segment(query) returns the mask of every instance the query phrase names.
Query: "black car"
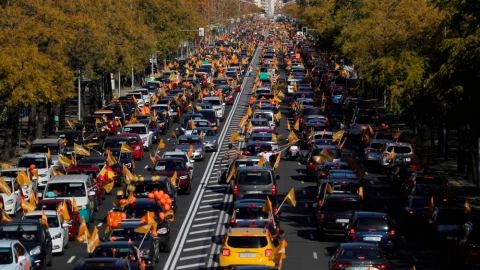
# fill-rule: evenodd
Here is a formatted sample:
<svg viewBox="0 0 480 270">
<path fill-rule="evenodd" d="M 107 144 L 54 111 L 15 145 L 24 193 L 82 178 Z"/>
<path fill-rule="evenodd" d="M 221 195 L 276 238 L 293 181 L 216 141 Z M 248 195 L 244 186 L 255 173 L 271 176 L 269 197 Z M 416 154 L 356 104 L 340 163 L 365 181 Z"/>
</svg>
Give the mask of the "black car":
<svg viewBox="0 0 480 270">
<path fill-rule="evenodd" d="M 28 251 L 31 257 L 32 269 L 43 269 L 45 265 L 50 266 L 52 263 L 52 240 L 48 230 L 41 225 L 40 220 L 24 220 L 20 221 L 12 221 L 12 222 L 0 225 L 0 239 L 11 239 L 20 241 Z"/>
<path fill-rule="evenodd" d="M 134 204 L 130 204 L 124 209 L 128 219 L 139 219 L 144 216 L 150 211 L 155 213 L 156 218 L 162 210 L 161 204 L 156 201 L 152 199 L 144 198 L 137 198 Z M 168 252 L 170 249 L 170 225 L 166 218 L 162 221 L 157 221 L 157 236 L 155 240 L 158 241 L 159 246 L 162 251 Z"/>
<path fill-rule="evenodd" d="M 319 236 L 327 235 L 345 235 L 347 226 L 350 221 L 353 211 L 359 210 L 361 207 L 361 199 L 357 194 L 339 193 L 334 193 L 326 196 L 322 202 L 322 204 L 318 204 L 317 215 L 317 221 Z"/>
<path fill-rule="evenodd" d="M 152 192 L 156 190 L 160 191 L 160 190 L 169 195 L 172 201 L 172 206 L 171 204 L 172 209 L 176 209 L 177 194 L 177 190 L 172 184 L 169 177 L 165 176 L 158 176 L 159 178 L 154 180 L 150 177 L 145 177 L 144 181 L 137 181 L 130 183 L 135 186 L 135 190 L 136 198 L 146 198 L 150 192 Z M 127 186 L 124 187 L 127 189 Z"/>
<path fill-rule="evenodd" d="M 340 244 L 336 251 L 332 255 L 329 262 L 329 269 L 332 270 L 355 269 L 388 269 L 389 265 L 379 246 L 379 245 L 371 243 L 358 243 L 344 243 Z"/>
<path fill-rule="evenodd" d="M 90 257 L 95 258 L 129 258 L 130 266 L 131 269 L 140 269 L 140 258 L 137 256 L 141 254 L 138 249 L 134 244 L 127 241 L 112 241 L 108 242 L 103 242 L 98 245 L 90 255 Z M 153 266 L 147 259 L 146 264 Z M 154 259 L 158 259 L 158 257 Z"/>
<path fill-rule="evenodd" d="M 77 264 L 75 265 L 74 270 L 89 270 L 93 269 L 98 270 L 129 270 L 133 268 L 129 264 L 127 260 L 123 258 L 88 258 L 79 260 Z"/>
</svg>

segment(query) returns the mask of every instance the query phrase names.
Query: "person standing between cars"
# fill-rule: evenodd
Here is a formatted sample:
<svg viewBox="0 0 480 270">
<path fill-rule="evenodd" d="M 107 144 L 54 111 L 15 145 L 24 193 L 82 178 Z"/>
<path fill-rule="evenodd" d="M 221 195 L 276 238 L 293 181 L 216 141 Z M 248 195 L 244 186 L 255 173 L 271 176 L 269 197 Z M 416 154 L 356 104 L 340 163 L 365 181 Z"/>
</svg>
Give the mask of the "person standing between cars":
<svg viewBox="0 0 480 270">
<path fill-rule="evenodd" d="M 226 153 L 225 155 L 225 159 L 227 159 L 230 164 L 232 162 L 239 158 L 240 153 L 238 149 L 231 143 L 230 142 L 229 147 L 228 145 L 229 149 Z"/>
</svg>

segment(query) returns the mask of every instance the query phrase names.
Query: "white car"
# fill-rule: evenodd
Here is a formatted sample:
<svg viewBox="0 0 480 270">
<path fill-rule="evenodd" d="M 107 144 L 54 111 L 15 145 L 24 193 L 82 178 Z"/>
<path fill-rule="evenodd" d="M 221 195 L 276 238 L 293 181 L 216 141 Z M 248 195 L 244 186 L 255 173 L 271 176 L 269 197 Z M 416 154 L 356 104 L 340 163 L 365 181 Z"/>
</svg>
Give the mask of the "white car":
<svg viewBox="0 0 480 270">
<path fill-rule="evenodd" d="M 16 178 L 19 171 L 24 171 L 28 174 L 26 175 L 31 178 L 26 168 L 13 168 L 11 169 L 4 169 L 0 170 L 0 177 L 9 185 L 11 192 L 10 196 L 4 193 L 0 193 L 3 199 L 4 204 L 4 208 L 7 214 L 11 215 L 15 215 L 21 207 L 20 196 L 23 194 L 26 200 L 29 200 L 31 195 L 35 193 L 34 192 L 36 182 L 31 180 L 31 185 L 28 185 L 21 187 L 18 183 Z"/>
<path fill-rule="evenodd" d="M 140 137 L 143 142 L 144 149 L 150 149 L 153 143 L 154 135 L 152 131 L 149 131 L 146 125 L 141 123 L 136 123 L 138 124 L 129 124 L 124 126 L 122 130 L 123 133 L 132 133 L 139 134 Z"/>
<path fill-rule="evenodd" d="M 51 173 L 50 169 L 51 163 L 49 161 L 46 153 L 28 153 L 30 154 L 25 154 L 20 157 L 17 164 L 17 167 L 29 168 L 33 163 L 38 171 L 39 179 L 34 179 L 38 183 L 38 187 L 42 188 L 45 186 L 51 177 Z"/>
<path fill-rule="evenodd" d="M 217 118 L 223 120 L 224 116 L 225 108 L 225 104 L 221 99 L 220 97 L 216 96 L 206 96 L 208 97 L 204 97 L 203 102 L 207 102 L 211 104 L 212 104 L 212 109 L 215 110 Z"/>
<path fill-rule="evenodd" d="M 146 103 L 150 103 L 151 98 L 150 94 L 146 88 L 138 88 L 131 91 L 128 93 L 140 93 L 142 94 L 142 98 L 145 104 Z"/>
<path fill-rule="evenodd" d="M 41 219 L 42 211 L 44 211 L 47 217 L 48 225 L 48 230 L 51 236 L 52 240 L 52 253 L 63 253 L 64 249 L 68 246 L 68 227 L 71 226 L 67 223 L 64 223 L 62 219 L 59 215 L 57 211 L 53 210 L 37 210 L 24 215 L 23 219 L 32 220 L 36 220 Z"/>
<path fill-rule="evenodd" d="M 193 178 L 194 166 L 194 160 L 190 158 L 186 152 L 180 151 L 167 151 L 163 153 L 162 158 L 170 158 L 172 157 L 177 158 L 181 158 L 185 160 L 186 161 L 186 165 L 189 170 L 190 178 L 191 179 Z"/>
<path fill-rule="evenodd" d="M 0 240 L 0 269 L 5 270 L 30 270 L 32 265 L 31 260 L 29 253 L 23 245 L 17 240 Z"/>
</svg>

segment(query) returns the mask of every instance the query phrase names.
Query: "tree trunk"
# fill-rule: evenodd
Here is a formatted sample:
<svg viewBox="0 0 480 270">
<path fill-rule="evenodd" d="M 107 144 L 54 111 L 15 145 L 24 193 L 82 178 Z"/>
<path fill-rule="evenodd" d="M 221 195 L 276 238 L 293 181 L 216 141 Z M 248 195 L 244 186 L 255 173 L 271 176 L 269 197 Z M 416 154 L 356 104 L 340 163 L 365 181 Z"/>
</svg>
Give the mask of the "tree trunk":
<svg viewBox="0 0 480 270">
<path fill-rule="evenodd" d="M 59 130 L 61 130 L 65 129 L 65 122 L 66 106 L 64 101 L 59 107 L 60 107 L 59 110 Z"/>
<path fill-rule="evenodd" d="M 17 153 L 18 142 L 19 134 L 19 113 L 18 109 L 14 108 L 16 109 L 9 108 L 8 110 L 7 123 L 7 127 L 8 127 L 5 131 L 6 136 L 5 141 L 4 149 L 4 153 L 3 153 L 6 159 L 8 159 L 14 157 Z"/>
<path fill-rule="evenodd" d="M 30 109 L 28 121 L 28 139 L 32 140 L 32 142 L 36 135 L 37 123 L 37 106 L 33 105 Z"/>
<path fill-rule="evenodd" d="M 45 105 L 42 104 L 37 107 L 37 115 L 38 117 L 36 123 L 35 138 L 40 138 L 44 137 L 45 119 Z"/>
</svg>

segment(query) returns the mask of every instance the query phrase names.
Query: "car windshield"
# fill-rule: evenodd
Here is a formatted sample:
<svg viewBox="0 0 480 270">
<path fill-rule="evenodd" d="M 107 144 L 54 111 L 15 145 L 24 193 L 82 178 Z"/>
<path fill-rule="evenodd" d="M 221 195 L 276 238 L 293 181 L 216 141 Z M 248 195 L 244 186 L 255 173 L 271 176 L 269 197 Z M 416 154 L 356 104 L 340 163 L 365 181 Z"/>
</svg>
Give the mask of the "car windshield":
<svg viewBox="0 0 480 270">
<path fill-rule="evenodd" d="M 32 164 L 34 164 L 35 165 L 37 169 L 43 169 L 47 167 L 47 165 L 46 158 L 42 157 L 36 158 L 26 157 L 22 157 L 24 158 L 20 158 L 18 162 L 18 167 L 28 167 Z"/>
<path fill-rule="evenodd" d="M 242 185 L 267 185 L 272 183 L 272 180 L 269 172 L 265 171 L 243 171 L 245 172 L 240 172 L 238 178 L 238 183 Z"/>
<path fill-rule="evenodd" d="M 267 238 L 264 236 L 229 236 L 227 242 L 228 246 L 235 248 L 263 248 L 263 247 L 267 246 L 268 242 Z"/>
<path fill-rule="evenodd" d="M 47 218 L 49 228 L 57 228 L 60 226 L 59 221 L 57 216 L 53 216 L 49 215 Z M 40 214 L 38 215 L 30 215 L 24 216 L 24 219 L 31 220 L 37 220 L 41 219 L 41 215 Z"/>
<path fill-rule="evenodd" d="M 82 197 L 86 196 L 86 191 L 85 184 L 81 182 L 72 182 L 70 183 L 48 183 L 46 188 L 45 191 L 45 197 L 48 198 L 65 198 L 78 197 Z"/>
<path fill-rule="evenodd" d="M 104 146 L 104 148 L 120 148 L 122 144 L 126 144 L 125 143 L 129 145 L 138 143 L 137 139 L 135 138 L 121 138 L 123 139 L 106 140 Z"/>
<path fill-rule="evenodd" d="M 388 231 L 388 225 L 387 220 L 383 217 L 377 217 L 373 216 L 375 217 L 363 217 L 358 219 L 356 225 L 357 230 L 362 231 Z"/>
<path fill-rule="evenodd" d="M 268 213 L 264 212 L 261 207 L 240 207 L 236 209 L 236 219 L 268 219 Z"/>
<path fill-rule="evenodd" d="M 179 139 L 178 143 L 181 144 L 199 144 L 201 143 L 199 139 L 192 138 L 189 138 L 185 139 Z"/>
<path fill-rule="evenodd" d="M 272 151 L 272 146 L 269 144 L 258 144 L 260 145 L 255 144 L 254 145 L 250 145 L 247 147 L 248 153 L 249 151 L 251 155 L 256 155 L 259 153 L 264 152 L 268 152 Z"/>
<path fill-rule="evenodd" d="M 272 114 L 262 113 L 257 113 L 259 114 L 255 114 L 254 117 L 255 118 L 261 118 L 269 120 L 267 121 L 272 121 Z"/>
<path fill-rule="evenodd" d="M 344 259 L 365 260 L 373 260 L 382 258 L 382 255 L 379 249 L 375 248 L 358 248 L 354 247 L 356 248 L 347 248 L 341 249 L 340 253 L 339 254 L 339 258 Z"/>
<path fill-rule="evenodd" d="M 3 225 L 0 229 L 0 239 L 13 239 L 18 240 L 22 242 L 34 242 L 38 241 L 39 236 L 38 233 L 39 228 L 35 225 L 17 225 L 13 224 L 15 225 Z"/>
<path fill-rule="evenodd" d="M 100 247 L 95 248 L 94 253 L 93 251 L 92 257 L 103 258 L 124 258 L 131 255 L 135 256 L 132 249 L 128 247 L 120 247 L 112 246 L 114 247 L 102 246 L 98 246 Z"/>
<path fill-rule="evenodd" d="M 123 132 L 128 133 L 145 134 L 147 134 L 147 130 L 145 126 L 126 126 L 125 128 L 124 126 Z"/>
<path fill-rule="evenodd" d="M 13 261 L 12 251 L 11 249 L 6 247 L 2 247 L 1 249 L 0 247 L 0 265 L 7 265 L 12 263 Z"/>
<path fill-rule="evenodd" d="M 184 164 L 179 160 L 169 160 L 165 161 L 159 161 L 155 166 L 155 171 L 173 171 L 184 170 Z"/>
<path fill-rule="evenodd" d="M 410 147 L 402 146 L 390 146 L 388 147 L 387 147 L 386 151 L 391 152 L 393 147 L 395 153 L 398 154 L 407 154 L 412 152 Z"/>
<path fill-rule="evenodd" d="M 257 121 L 251 121 L 252 125 L 255 126 L 268 126 L 268 121 L 264 120 L 266 121 L 261 121 L 255 120 Z"/>
<path fill-rule="evenodd" d="M 359 203 L 358 201 L 346 200 L 329 200 L 327 199 L 323 207 L 324 208 L 328 210 L 337 211 L 357 210 L 359 209 Z"/>
</svg>

